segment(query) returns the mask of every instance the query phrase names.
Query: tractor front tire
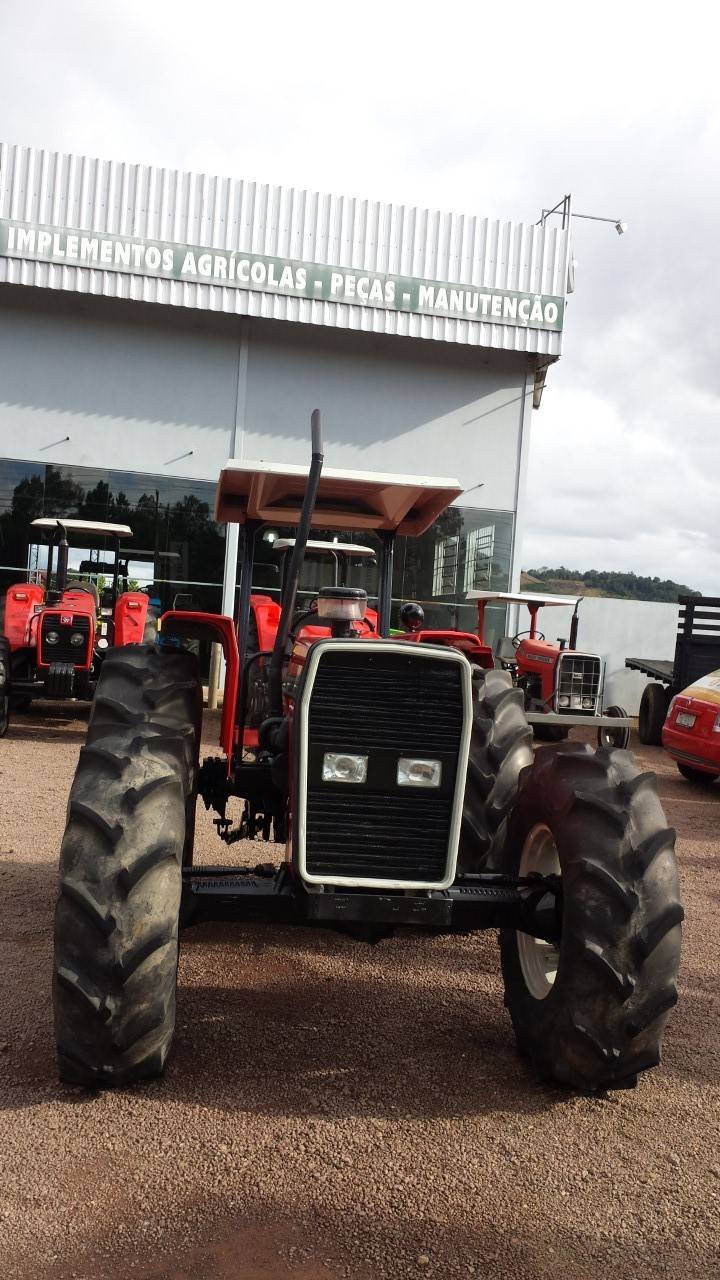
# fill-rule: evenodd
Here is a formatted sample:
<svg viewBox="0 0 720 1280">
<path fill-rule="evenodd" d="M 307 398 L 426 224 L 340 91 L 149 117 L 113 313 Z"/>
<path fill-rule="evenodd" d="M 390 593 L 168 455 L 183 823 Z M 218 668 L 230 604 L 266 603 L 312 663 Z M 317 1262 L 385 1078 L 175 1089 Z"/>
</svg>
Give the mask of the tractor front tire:
<svg viewBox="0 0 720 1280">
<path fill-rule="evenodd" d="M 532 730 L 525 717 L 523 693 L 514 687 L 509 673 L 499 670 L 485 670 L 475 667 L 473 671 L 473 720 L 459 848 L 458 870 L 463 873 L 503 869 L 508 817 L 516 800 L 520 774 L 533 759 Z"/>
<path fill-rule="evenodd" d="M 65 1082 L 94 1087 L 123 1085 L 162 1073 L 174 1032 L 181 873 L 188 815 L 196 789 L 202 707 L 200 682 L 194 657 L 181 651 L 160 652 L 153 646 L 128 646 L 106 652 L 69 802 L 67 823 L 60 856 L 60 891 L 56 909 L 53 998 L 59 1075 Z"/>
<path fill-rule="evenodd" d="M 626 726 L 622 728 L 613 729 L 608 727 L 601 727 L 598 731 L 597 739 L 598 745 L 601 749 L 609 750 L 615 748 L 624 750 L 628 747 L 630 739 L 630 728 Z M 602 714 L 612 718 L 628 718 L 626 710 L 618 705 L 611 705 Z"/>
<path fill-rule="evenodd" d="M 655 774 L 639 772 L 630 753 L 618 750 L 593 752 L 587 744 L 569 743 L 557 748 L 542 748 L 521 781 L 519 797 L 509 824 L 508 847 L 513 850 L 505 869 L 513 875 L 561 874 L 562 925 L 559 943 L 553 946 L 514 930 L 501 930 L 500 942 L 505 998 L 519 1047 L 541 1080 L 591 1093 L 634 1086 L 640 1072 L 658 1065 L 666 1020 L 677 999 L 676 986 L 683 914 L 674 849 L 675 832 L 668 828 L 657 795 Z"/>
<path fill-rule="evenodd" d="M 640 741 L 643 745 L 660 746 L 662 739 L 662 729 L 668 712 L 670 700 L 670 691 L 664 686 L 657 682 L 653 682 L 646 685 L 641 698 L 638 720 L 638 734 Z"/>
<path fill-rule="evenodd" d="M 143 633 L 143 644 L 154 645 L 158 637 L 158 616 L 156 610 L 148 608 Z"/>
</svg>

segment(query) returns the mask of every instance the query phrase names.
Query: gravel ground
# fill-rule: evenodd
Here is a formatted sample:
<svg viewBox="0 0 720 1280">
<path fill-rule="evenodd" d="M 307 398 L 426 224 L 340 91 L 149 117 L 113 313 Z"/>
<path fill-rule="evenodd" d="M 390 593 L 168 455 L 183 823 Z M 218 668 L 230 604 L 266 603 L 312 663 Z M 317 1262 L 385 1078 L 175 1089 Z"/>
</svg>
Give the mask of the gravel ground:
<svg viewBox="0 0 720 1280">
<path fill-rule="evenodd" d="M 184 934 L 180 966 L 176 1047 L 164 1082 L 96 1096 L 55 1082 L 50 997 L 52 909 L 66 798 L 84 731 L 83 721 L 49 708 L 17 719 L 0 748 L 0 893 L 3 995 L 0 1010 L 0 1261 L 3 1279 L 186 1280 L 196 1276 L 240 1280 L 487 1276 L 577 1280 L 712 1277 L 720 1272 L 720 1030 L 717 944 L 720 919 L 720 788 L 697 795 L 659 750 L 638 749 L 641 763 L 657 770 L 669 820 L 677 828 L 687 921 L 678 1008 L 670 1022 L 663 1065 L 632 1090 L 593 1100 L 537 1086 L 516 1054 L 502 999 L 495 937 L 425 940 L 404 936 L 370 947 L 328 932 L 206 923 Z M 199 860 L 217 861 L 220 851 L 205 813 L 199 818 Z M 243 853 L 266 861 L 267 845 Z"/>
</svg>

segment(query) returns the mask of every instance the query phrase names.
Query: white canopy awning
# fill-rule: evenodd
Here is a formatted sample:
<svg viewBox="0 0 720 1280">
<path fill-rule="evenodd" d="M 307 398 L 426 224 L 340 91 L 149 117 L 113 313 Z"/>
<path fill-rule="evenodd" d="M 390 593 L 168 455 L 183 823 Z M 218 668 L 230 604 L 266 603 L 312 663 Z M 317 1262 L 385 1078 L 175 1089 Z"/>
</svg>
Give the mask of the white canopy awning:
<svg viewBox="0 0 720 1280">
<path fill-rule="evenodd" d="M 376 551 L 371 548 L 359 544 L 317 540 L 308 540 L 305 551 L 306 555 L 315 553 L 319 555 L 332 553 L 361 558 L 367 558 L 376 556 Z M 285 551 L 295 546 L 296 538 L 279 538 L 272 544 L 275 549 Z"/>
<path fill-rule="evenodd" d="M 467 591 L 468 599 L 477 599 L 487 603 L 510 604 L 523 604 L 536 607 L 555 606 L 574 607 L 583 597 L 572 595 L 563 596 L 555 595 L 544 595 L 539 592 L 521 592 L 517 593 L 482 591 Z"/>
<path fill-rule="evenodd" d="M 57 529 L 59 522 L 67 530 L 122 537 L 133 537 L 131 527 L 125 525 L 70 518 L 59 518 L 44 517 L 32 520 L 32 527 L 53 530 Z"/>
<path fill-rule="evenodd" d="M 433 522 L 464 491 L 456 479 L 396 475 L 328 468 L 323 469 L 312 525 L 323 529 L 392 531 L 412 536 L 425 532 Z M 243 523 L 247 520 L 291 526 L 297 526 L 309 470 L 307 466 L 230 460 L 221 472 L 216 493 L 215 517 L 219 522 Z"/>
</svg>

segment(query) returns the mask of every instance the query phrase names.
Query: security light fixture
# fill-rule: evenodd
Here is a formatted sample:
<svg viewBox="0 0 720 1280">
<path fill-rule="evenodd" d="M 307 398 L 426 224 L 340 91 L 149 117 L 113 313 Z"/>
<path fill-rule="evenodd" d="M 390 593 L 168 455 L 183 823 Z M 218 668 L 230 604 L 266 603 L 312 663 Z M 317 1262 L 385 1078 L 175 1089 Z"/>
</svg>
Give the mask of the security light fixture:
<svg viewBox="0 0 720 1280">
<path fill-rule="evenodd" d="M 628 228 L 627 222 L 618 219 L 596 215 L 589 215 L 572 212 L 570 206 L 571 196 L 568 194 L 552 208 L 542 210 L 541 217 L 536 224 L 544 226 L 548 217 L 557 212 L 562 218 L 562 227 L 564 231 L 570 218 L 606 222 L 611 223 L 619 235 L 623 235 Z"/>
</svg>

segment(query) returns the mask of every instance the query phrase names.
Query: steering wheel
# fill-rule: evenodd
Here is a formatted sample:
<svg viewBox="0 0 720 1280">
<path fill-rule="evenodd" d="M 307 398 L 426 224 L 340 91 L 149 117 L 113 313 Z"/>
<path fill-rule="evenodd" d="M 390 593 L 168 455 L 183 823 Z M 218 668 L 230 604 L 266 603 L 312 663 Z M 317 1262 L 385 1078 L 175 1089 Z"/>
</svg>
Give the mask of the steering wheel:
<svg viewBox="0 0 720 1280">
<path fill-rule="evenodd" d="M 516 650 L 517 649 L 522 638 L 531 636 L 531 633 L 528 629 L 517 633 L 512 638 L 511 642 Z M 544 641 L 546 636 L 541 632 L 535 632 L 535 635 L 531 638 Z"/>
</svg>

